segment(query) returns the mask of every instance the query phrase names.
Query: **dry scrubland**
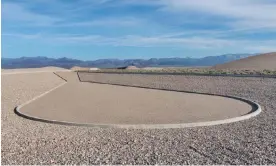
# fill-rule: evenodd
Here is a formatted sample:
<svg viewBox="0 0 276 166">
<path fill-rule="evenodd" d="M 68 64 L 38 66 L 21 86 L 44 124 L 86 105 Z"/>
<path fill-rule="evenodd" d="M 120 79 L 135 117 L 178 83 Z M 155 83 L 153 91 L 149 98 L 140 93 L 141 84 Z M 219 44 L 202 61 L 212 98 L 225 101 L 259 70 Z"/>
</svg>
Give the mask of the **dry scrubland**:
<svg viewBox="0 0 276 166">
<path fill-rule="evenodd" d="M 218 65 L 211 67 L 204 67 L 198 68 L 194 67 L 194 68 L 181 67 L 153 68 L 149 67 L 143 68 L 137 68 L 132 66 L 128 67 L 125 69 L 103 69 L 96 71 L 92 71 L 95 72 L 102 72 L 135 73 L 168 73 L 187 74 L 220 75 L 259 75 L 272 76 L 276 76 L 276 53 L 268 53 L 266 54 L 262 54 L 238 60 L 223 64 Z M 86 70 L 81 70 L 84 71 L 88 71 Z"/>
<path fill-rule="evenodd" d="M 13 111 L 14 107 L 25 102 L 42 93 L 62 83 L 63 80 L 50 73 L 34 74 L 8 75 L 2 76 L 2 128 L 1 132 L 2 136 L 2 164 L 115 164 L 276 164 L 275 144 L 276 132 L 276 83 L 275 79 L 269 78 L 248 78 L 193 76 L 169 76 L 163 75 L 159 76 L 139 75 L 98 75 L 94 77 L 97 81 L 109 83 L 121 83 L 129 85 L 136 85 L 181 90 L 238 96 L 257 101 L 263 108 L 263 112 L 256 117 L 249 120 L 223 125 L 204 127 L 177 129 L 153 130 L 139 130 L 107 129 L 67 126 L 50 124 L 28 120 L 17 116 Z"/>
<path fill-rule="evenodd" d="M 102 69 L 95 71 L 90 71 L 88 72 L 101 73 L 149 73 L 159 73 L 178 74 L 198 74 L 207 75 L 205 74 L 212 75 L 259 75 L 276 76 L 276 70 L 270 70 L 264 69 L 264 70 L 244 69 L 223 69 L 203 68 L 168 68 L 156 69 L 154 68 L 152 69 L 148 67 L 149 68 L 143 69 L 145 68 L 137 69 Z M 87 70 L 76 70 L 79 71 L 89 71 Z"/>
</svg>

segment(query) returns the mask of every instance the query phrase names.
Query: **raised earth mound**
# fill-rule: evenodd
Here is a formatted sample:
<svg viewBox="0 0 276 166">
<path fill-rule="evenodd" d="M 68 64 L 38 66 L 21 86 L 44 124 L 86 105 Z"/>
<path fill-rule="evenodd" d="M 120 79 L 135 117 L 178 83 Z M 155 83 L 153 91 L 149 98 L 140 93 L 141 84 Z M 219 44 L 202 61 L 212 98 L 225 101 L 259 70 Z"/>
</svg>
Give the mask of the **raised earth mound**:
<svg viewBox="0 0 276 166">
<path fill-rule="evenodd" d="M 89 69 L 90 68 L 78 67 L 80 66 L 75 66 L 70 69 L 70 70 L 74 71 L 78 71 L 85 70 L 85 71 Z"/>
<path fill-rule="evenodd" d="M 25 68 L 9 69 L 1 69 L 2 74 L 11 74 L 26 73 L 40 72 L 44 72 L 59 71 L 64 71 L 68 70 L 60 67 L 51 66 L 47 66 L 49 67 L 35 68 Z"/>
<path fill-rule="evenodd" d="M 139 69 L 135 66 L 129 66 L 125 69 Z"/>
<path fill-rule="evenodd" d="M 216 69 L 241 69 L 260 70 L 266 70 L 264 69 L 271 70 L 276 70 L 276 52 L 271 53 L 261 54 L 238 60 L 223 64 L 217 65 L 212 68 Z"/>
</svg>

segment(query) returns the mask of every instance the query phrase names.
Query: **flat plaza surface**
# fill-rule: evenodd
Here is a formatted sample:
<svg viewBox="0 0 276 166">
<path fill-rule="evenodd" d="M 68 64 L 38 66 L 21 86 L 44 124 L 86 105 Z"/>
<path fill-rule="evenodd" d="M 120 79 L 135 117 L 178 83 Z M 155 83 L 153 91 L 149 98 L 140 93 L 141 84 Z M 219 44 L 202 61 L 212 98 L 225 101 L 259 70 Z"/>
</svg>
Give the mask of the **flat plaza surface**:
<svg viewBox="0 0 276 166">
<path fill-rule="evenodd" d="M 36 117 L 42 119 L 76 123 L 85 124 L 173 124 L 199 122 L 205 122 L 217 120 L 221 120 L 236 117 L 247 114 L 253 109 L 251 105 L 239 100 L 224 97 L 178 92 L 159 90 L 111 85 L 99 84 L 84 82 L 79 82 L 77 74 L 73 72 L 59 72 L 57 74 L 68 81 L 66 84 L 20 108 L 21 113 L 32 117 Z"/>
</svg>

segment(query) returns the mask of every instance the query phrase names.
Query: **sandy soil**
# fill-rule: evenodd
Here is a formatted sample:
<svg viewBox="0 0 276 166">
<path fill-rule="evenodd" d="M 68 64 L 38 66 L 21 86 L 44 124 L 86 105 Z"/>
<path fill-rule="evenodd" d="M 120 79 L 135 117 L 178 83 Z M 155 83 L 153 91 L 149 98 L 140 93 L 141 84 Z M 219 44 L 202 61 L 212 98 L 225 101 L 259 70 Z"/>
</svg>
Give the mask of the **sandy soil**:
<svg viewBox="0 0 276 166">
<path fill-rule="evenodd" d="M 262 70 L 266 69 L 271 70 L 276 70 L 276 52 L 272 53 L 262 54 L 238 60 L 223 64 L 217 65 L 212 68 L 216 69 L 241 69 L 258 70 Z"/>
<path fill-rule="evenodd" d="M 145 67 L 140 69 L 149 70 L 162 70 L 164 68 L 158 67 Z"/>
<path fill-rule="evenodd" d="M 67 79 L 68 83 L 52 92 L 36 100 L 20 109 L 20 112 L 27 115 L 49 120 L 53 120 L 79 123 L 102 124 L 175 124 L 180 123 L 203 122 L 215 120 L 221 120 L 240 116 L 249 113 L 252 109 L 251 105 L 241 101 L 224 97 L 195 94 L 138 88 L 109 85 L 86 83 L 76 81 L 77 79 L 76 73 L 59 73 Z"/>
<path fill-rule="evenodd" d="M 57 67 L 53 67 L 49 66 L 50 67 L 36 68 L 30 68 L 14 69 L 1 69 L 1 74 L 11 74 L 26 73 L 33 73 L 40 72 L 38 73 L 45 72 L 49 72 L 60 71 L 64 71 L 66 70 L 67 72 L 67 69 Z"/>
<path fill-rule="evenodd" d="M 87 67 L 83 67 L 75 66 L 73 67 L 69 70 L 76 71 L 85 70 L 89 70 L 89 68 Z"/>
<path fill-rule="evenodd" d="M 214 126 L 179 129 L 155 130 L 135 130 L 113 129 L 103 129 L 58 125 L 51 124 L 33 121 L 16 116 L 13 111 L 15 107 L 52 88 L 63 82 L 61 79 L 49 73 L 39 74 L 9 75 L 2 76 L 2 115 L 1 132 L 2 136 L 1 157 L 3 165 L 16 164 L 123 164 L 229 164 L 276 164 L 275 144 L 276 132 L 276 86 L 275 79 L 264 78 L 250 78 L 187 76 L 157 76 L 129 75 L 125 76 L 119 75 L 105 76 L 97 77 L 98 81 L 120 82 L 126 84 L 139 84 L 142 86 L 201 92 L 244 97 L 256 101 L 263 106 L 263 112 L 256 117 L 248 120 L 235 123 Z"/>
</svg>

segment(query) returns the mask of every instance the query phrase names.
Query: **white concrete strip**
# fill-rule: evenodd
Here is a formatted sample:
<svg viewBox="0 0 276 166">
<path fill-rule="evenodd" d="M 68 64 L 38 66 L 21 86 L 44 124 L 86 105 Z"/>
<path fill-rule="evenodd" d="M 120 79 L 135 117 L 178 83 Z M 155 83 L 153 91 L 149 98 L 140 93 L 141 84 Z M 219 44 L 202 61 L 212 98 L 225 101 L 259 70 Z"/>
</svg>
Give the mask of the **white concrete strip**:
<svg viewBox="0 0 276 166">
<path fill-rule="evenodd" d="M 49 93 L 62 86 L 66 84 L 68 82 L 64 82 L 55 87 L 43 93 L 38 96 L 37 96 L 23 104 L 17 107 L 16 109 L 19 109 L 28 104 L 40 98 Z"/>
<path fill-rule="evenodd" d="M 251 112 L 251 113 L 241 116 L 233 118 L 221 120 L 202 122 L 191 123 L 171 124 L 140 124 L 136 125 L 122 124 L 99 124 L 85 123 L 87 124 L 80 123 L 76 123 L 64 121 L 60 121 L 47 119 L 43 119 L 38 117 L 36 117 L 20 112 L 20 108 L 34 101 L 60 87 L 66 84 L 66 82 L 64 82 L 56 87 L 42 94 L 23 104 L 15 108 L 15 113 L 19 115 L 28 119 L 44 122 L 67 125 L 84 126 L 92 127 L 109 128 L 115 128 L 136 129 L 160 129 L 181 128 L 194 127 L 205 126 L 209 126 L 223 124 L 231 123 L 249 119 L 250 118 L 254 117 L 261 113 L 261 106 L 257 103 L 253 101 L 246 99 L 238 97 L 225 96 L 223 97 L 228 97 L 232 98 L 246 102 L 256 109 Z M 214 95 L 212 94 L 208 94 L 212 96 Z M 219 96 L 224 96 L 222 95 L 217 95 Z"/>
</svg>

